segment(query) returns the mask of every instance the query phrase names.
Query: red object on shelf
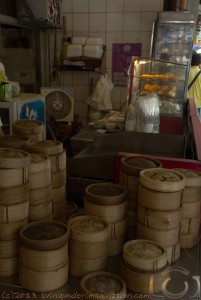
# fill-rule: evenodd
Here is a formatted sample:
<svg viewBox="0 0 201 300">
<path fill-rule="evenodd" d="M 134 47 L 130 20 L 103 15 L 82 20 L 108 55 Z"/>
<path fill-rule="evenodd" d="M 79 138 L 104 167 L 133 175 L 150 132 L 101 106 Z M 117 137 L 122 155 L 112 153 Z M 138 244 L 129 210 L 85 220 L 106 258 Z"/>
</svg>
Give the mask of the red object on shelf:
<svg viewBox="0 0 201 300">
<path fill-rule="evenodd" d="M 181 117 L 169 116 L 160 116 L 160 122 L 159 133 L 164 134 L 170 134 L 179 135 L 183 135 L 183 119 Z"/>
</svg>

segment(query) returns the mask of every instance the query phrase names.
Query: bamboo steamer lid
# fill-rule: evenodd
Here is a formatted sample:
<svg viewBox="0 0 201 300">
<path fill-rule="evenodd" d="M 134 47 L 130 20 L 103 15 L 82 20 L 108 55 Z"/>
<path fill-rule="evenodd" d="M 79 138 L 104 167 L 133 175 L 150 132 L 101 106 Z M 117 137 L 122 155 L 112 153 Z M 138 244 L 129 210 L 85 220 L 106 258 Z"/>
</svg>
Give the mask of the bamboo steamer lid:
<svg viewBox="0 0 201 300">
<path fill-rule="evenodd" d="M 6 223 L 0 223 L 0 240 L 5 241 L 14 240 L 19 238 L 19 232 L 22 227 L 26 224 L 28 223 L 28 218 L 24 219 L 17 222 L 10 223 L 4 224 Z"/>
<path fill-rule="evenodd" d="M 160 244 L 163 247 L 168 247 L 173 245 L 174 244 L 178 243 L 179 240 L 180 226 L 179 226 L 176 228 L 168 230 L 164 230 L 149 228 L 143 225 L 138 222 L 137 225 L 137 238 L 140 239 L 146 239 L 151 240 L 155 242 Z"/>
<path fill-rule="evenodd" d="M 69 236 L 69 231 L 67 227 L 64 223 L 57 221 L 52 220 L 54 221 L 36 221 L 23 226 L 20 231 L 20 244 L 28 248 L 36 250 L 52 250 L 57 249 L 61 247 L 68 242 Z"/>
<path fill-rule="evenodd" d="M 28 201 L 20 203 L 9 205 L 0 205 L 0 223 L 10 223 L 17 222 L 23 220 L 28 217 L 29 209 L 29 203 Z"/>
<path fill-rule="evenodd" d="M 18 149 L 4 148 L 0 148 L 0 168 L 5 169 L 12 169 L 25 168 L 29 166 L 31 158 L 30 154 L 22 150 Z"/>
<path fill-rule="evenodd" d="M 90 215 L 78 215 L 70 217 L 68 222 L 68 226 L 70 230 L 70 237 L 81 242 L 85 242 L 87 241 L 88 243 L 101 241 L 104 240 L 108 240 L 109 234 L 109 228 L 107 223 L 103 220 L 97 217 Z"/>
<path fill-rule="evenodd" d="M 24 184 L 19 186 L 13 187 L 0 188 L 0 205 L 9 205 L 21 203 L 29 200 L 29 184 L 28 182 Z"/>
<path fill-rule="evenodd" d="M 86 187 L 85 192 L 85 198 L 86 200 L 95 204 L 109 206 L 119 204 L 125 201 L 127 192 L 125 188 L 118 184 L 112 183 L 96 183 Z"/>
<path fill-rule="evenodd" d="M 167 262 L 167 255 L 165 249 L 158 244 L 150 240 L 149 240 L 135 239 L 137 240 L 132 240 L 125 243 L 123 247 L 123 258 L 126 263 L 138 269 L 145 270 L 159 270 L 166 266 Z"/>
<path fill-rule="evenodd" d="M 140 184 L 145 187 L 151 190 L 165 192 L 174 192 L 179 191 L 184 189 L 186 179 L 184 175 L 176 171 L 167 169 L 159 168 L 154 168 L 150 169 L 146 169 L 141 171 L 140 174 Z"/>
<path fill-rule="evenodd" d="M 147 271 L 139 270 L 128 265 L 121 258 L 120 264 L 120 268 L 119 273 L 121 277 L 126 283 L 127 289 L 140 294 L 153 295 L 162 291 L 162 287 L 164 283 L 164 282 L 168 280 L 169 276 L 168 268 L 164 267 L 162 270 L 158 271 Z"/>
<path fill-rule="evenodd" d="M 19 273 L 19 282 L 22 287 L 29 291 L 40 292 L 47 292 L 56 290 L 60 288 L 65 285 L 68 280 L 69 268 L 69 262 L 68 262 L 63 266 L 58 266 L 57 270 L 42 271 L 44 272 L 32 270 L 26 267 L 22 266 L 20 266 Z"/>
<path fill-rule="evenodd" d="M 15 135 L 5 135 L 0 137 L 0 147 L 3 148 L 23 149 L 26 149 L 27 147 L 30 143 L 30 139 L 28 137 Z"/>
<path fill-rule="evenodd" d="M 12 127 L 12 131 L 14 134 L 27 135 L 33 135 L 38 134 L 43 132 L 44 128 L 42 122 L 35 120 L 25 119 L 23 120 L 17 120 L 13 122 Z"/>
<path fill-rule="evenodd" d="M 130 156 L 126 157 L 123 157 L 121 160 L 121 170 L 125 173 L 134 176 L 139 177 L 141 170 L 145 169 L 161 167 L 161 163 L 157 160 L 151 158 L 140 156 Z"/>
<path fill-rule="evenodd" d="M 76 256 L 75 256 L 71 254 L 69 259 L 70 263 L 70 267 L 69 270 L 72 276 L 82 277 L 92 272 L 98 271 L 102 271 L 106 269 L 107 265 L 107 256 L 97 258 L 93 259 L 87 259 Z"/>
<path fill-rule="evenodd" d="M 25 267 L 29 268 L 29 269 L 42 272 L 47 271 L 56 271 L 58 268 L 58 266 L 65 266 L 68 261 L 68 244 L 66 243 L 65 245 L 57 249 L 51 250 L 42 250 L 44 251 L 39 250 L 35 250 L 31 249 L 21 246 L 20 247 L 19 252 L 20 250 L 20 264 Z"/>
<path fill-rule="evenodd" d="M 185 188 L 186 187 L 200 187 L 201 185 L 201 172 L 193 170 L 181 168 L 175 168 L 177 169 L 173 169 L 183 174 L 186 178 Z"/>
<path fill-rule="evenodd" d="M 18 272 L 19 264 L 19 260 L 18 256 L 14 256 L 16 257 L 4 258 L 0 258 L 0 276 L 13 276 L 17 274 Z"/>
<path fill-rule="evenodd" d="M 122 278 L 112 273 L 103 271 L 98 271 L 100 272 L 93 272 L 86 275 L 81 279 L 80 284 L 81 290 L 84 295 L 87 299 L 89 298 L 93 298 L 94 300 L 103 299 L 115 299 L 121 299 L 125 297 L 126 297 L 126 284 Z"/>
<path fill-rule="evenodd" d="M 158 211 L 144 208 L 143 206 L 139 205 L 138 208 L 137 213 L 137 217 L 139 222 L 147 227 L 149 227 L 155 229 L 166 230 L 175 228 L 179 226 L 180 225 L 181 217 L 181 211 L 180 209 L 175 211 Z"/>
<path fill-rule="evenodd" d="M 30 205 L 35 206 L 40 205 L 44 203 L 48 203 L 52 200 L 53 196 L 52 188 L 51 184 L 42 188 L 36 189 L 30 189 L 29 192 L 29 201 Z"/>
<path fill-rule="evenodd" d="M 182 202 L 182 192 L 181 190 L 176 192 L 165 192 L 154 191 L 146 188 L 141 185 L 139 186 L 138 199 L 138 203 L 144 207 L 150 209 L 161 211 L 171 211 L 178 210 L 181 208 Z"/>
<path fill-rule="evenodd" d="M 108 223 L 113 223 L 118 221 L 124 218 L 125 212 L 125 207 L 126 203 L 125 201 L 119 204 L 113 205 L 108 206 L 110 205 L 104 206 L 106 205 L 100 205 L 87 201 L 85 197 L 84 202 L 84 209 L 87 214 L 94 215 L 104 220 Z"/>
<path fill-rule="evenodd" d="M 19 248 L 19 243 L 18 239 L 14 239 L 16 240 L 12 240 L 4 241 L 0 240 L 0 258 L 9 258 L 13 257 L 18 256 Z"/>
<path fill-rule="evenodd" d="M 30 189 L 36 189 L 45 187 L 51 184 L 51 162 L 48 156 L 43 155 L 39 154 L 31 154 L 31 161 L 29 167 L 29 183 Z"/>
<path fill-rule="evenodd" d="M 34 153 L 38 153 L 50 156 L 55 155 L 62 153 L 63 153 L 63 143 L 59 141 L 53 140 L 43 140 L 45 141 L 40 141 L 33 144 L 29 146 L 29 152 Z"/>
<path fill-rule="evenodd" d="M 64 170 L 61 170 L 57 172 L 53 172 L 51 173 L 52 177 L 52 187 L 53 189 L 56 188 L 63 186 L 66 184 L 66 179 L 67 175 L 66 173 L 66 169 L 62 169 Z"/>
</svg>

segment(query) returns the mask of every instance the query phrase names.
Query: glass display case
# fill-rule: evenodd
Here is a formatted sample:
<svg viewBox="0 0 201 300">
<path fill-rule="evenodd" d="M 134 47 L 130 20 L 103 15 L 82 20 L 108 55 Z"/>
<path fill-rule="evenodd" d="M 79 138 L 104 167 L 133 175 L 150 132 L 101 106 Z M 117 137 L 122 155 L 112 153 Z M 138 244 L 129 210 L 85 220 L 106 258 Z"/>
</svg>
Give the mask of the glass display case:
<svg viewBox="0 0 201 300">
<path fill-rule="evenodd" d="M 185 89 L 186 83 L 188 66 L 184 64 L 174 63 L 162 60 L 158 60 L 150 58 L 135 57 L 132 61 L 130 65 L 129 72 L 128 95 L 128 103 L 134 102 L 137 97 L 142 96 L 153 97 L 153 93 L 159 97 L 160 103 L 160 115 L 176 116 L 183 117 L 183 110 L 184 102 L 186 98 Z"/>
</svg>

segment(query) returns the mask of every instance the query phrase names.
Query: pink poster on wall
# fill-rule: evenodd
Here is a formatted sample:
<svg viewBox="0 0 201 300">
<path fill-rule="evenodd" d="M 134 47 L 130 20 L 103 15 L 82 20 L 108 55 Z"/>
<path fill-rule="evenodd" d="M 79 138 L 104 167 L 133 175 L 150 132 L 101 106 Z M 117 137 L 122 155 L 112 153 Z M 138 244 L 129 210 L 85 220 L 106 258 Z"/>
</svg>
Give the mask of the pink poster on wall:
<svg viewBox="0 0 201 300">
<path fill-rule="evenodd" d="M 113 44 L 112 51 L 112 80 L 114 85 L 117 86 L 124 86 L 127 84 L 128 74 L 127 76 L 128 68 L 129 68 L 132 57 L 133 56 L 141 56 L 141 43 L 119 43 L 117 44 Z"/>
</svg>

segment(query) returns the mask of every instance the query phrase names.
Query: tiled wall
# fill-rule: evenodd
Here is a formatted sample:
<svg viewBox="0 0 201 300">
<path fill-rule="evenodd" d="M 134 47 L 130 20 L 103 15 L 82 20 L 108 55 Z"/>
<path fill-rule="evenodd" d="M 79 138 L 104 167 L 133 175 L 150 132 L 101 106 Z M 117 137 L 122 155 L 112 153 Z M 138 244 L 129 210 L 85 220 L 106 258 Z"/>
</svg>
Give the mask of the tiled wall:
<svg viewBox="0 0 201 300">
<path fill-rule="evenodd" d="M 152 25 L 157 16 L 157 12 L 163 10 L 163 0 L 63 0 L 63 15 L 67 17 L 67 26 L 68 36 L 101 36 L 106 47 L 106 57 L 107 73 L 110 78 L 112 78 L 112 44 L 128 42 L 133 43 L 142 43 L 142 56 L 149 56 L 151 37 Z M 75 104 L 75 113 L 81 121 L 86 121 L 88 106 L 87 108 L 86 100 L 90 93 L 91 83 L 95 84 L 100 75 L 99 74 L 92 72 L 65 71 L 60 73 L 60 77 L 61 85 L 74 87 L 75 95 L 74 94 Z M 114 109 L 119 107 L 122 103 L 126 101 L 127 87 L 114 87 L 112 94 L 112 101 Z M 62 32 L 60 32 L 60 38 L 62 38 Z"/>
</svg>

